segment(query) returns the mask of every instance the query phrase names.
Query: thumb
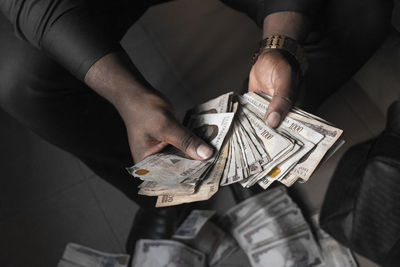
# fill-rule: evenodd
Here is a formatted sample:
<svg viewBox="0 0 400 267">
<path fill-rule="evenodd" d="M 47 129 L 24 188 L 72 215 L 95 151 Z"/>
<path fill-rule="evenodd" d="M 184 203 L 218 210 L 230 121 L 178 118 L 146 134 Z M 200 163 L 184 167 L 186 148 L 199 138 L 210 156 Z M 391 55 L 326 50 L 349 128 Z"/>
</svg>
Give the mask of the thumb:
<svg viewBox="0 0 400 267">
<path fill-rule="evenodd" d="M 174 123 L 168 130 L 165 137 L 165 141 L 170 144 L 177 148 L 193 159 L 198 160 L 205 160 L 210 158 L 213 154 L 213 149 L 201 139 L 195 135 L 189 130 L 183 126 L 178 123 Z"/>
<path fill-rule="evenodd" d="M 289 97 L 288 93 L 281 92 L 283 93 L 276 93 L 272 98 L 269 105 L 265 115 L 265 119 L 267 124 L 271 127 L 274 128 L 278 127 L 280 123 L 286 116 L 290 109 L 292 105 L 292 102 Z"/>
</svg>

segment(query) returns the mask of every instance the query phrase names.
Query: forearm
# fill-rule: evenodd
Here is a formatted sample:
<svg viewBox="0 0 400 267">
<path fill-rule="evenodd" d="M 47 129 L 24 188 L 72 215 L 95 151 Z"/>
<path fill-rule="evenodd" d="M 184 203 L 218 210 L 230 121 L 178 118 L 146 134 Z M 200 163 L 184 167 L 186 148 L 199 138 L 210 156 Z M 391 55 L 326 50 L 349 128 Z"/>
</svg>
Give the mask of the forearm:
<svg viewBox="0 0 400 267">
<path fill-rule="evenodd" d="M 298 12 L 286 11 L 279 12 L 273 13 L 265 17 L 263 24 L 263 39 L 269 36 L 276 35 L 284 35 L 301 42 L 306 38 L 309 32 L 310 28 L 310 22 L 309 18 L 303 14 Z"/>
<path fill-rule="evenodd" d="M 87 73 L 84 80 L 86 84 L 102 96 L 111 102 L 118 111 L 122 118 L 126 126 L 129 143 L 134 161 L 138 162 L 150 155 L 158 152 L 164 148 L 169 144 L 179 149 L 189 157 L 196 160 L 205 160 L 210 158 L 213 154 L 213 149 L 201 139 L 197 137 L 186 128 L 181 125 L 174 115 L 172 105 L 155 90 L 146 81 L 130 60 L 126 53 L 120 52 L 118 53 L 111 53 L 103 57 L 92 66 Z"/>
<path fill-rule="evenodd" d="M 138 99 L 144 95 L 149 93 L 152 91 L 151 87 L 129 59 L 128 55 L 124 51 L 117 52 L 108 54 L 99 60 L 90 68 L 85 77 L 84 82 L 91 88 L 114 105 L 117 107 L 126 102 L 130 102 L 136 98 Z"/>
</svg>

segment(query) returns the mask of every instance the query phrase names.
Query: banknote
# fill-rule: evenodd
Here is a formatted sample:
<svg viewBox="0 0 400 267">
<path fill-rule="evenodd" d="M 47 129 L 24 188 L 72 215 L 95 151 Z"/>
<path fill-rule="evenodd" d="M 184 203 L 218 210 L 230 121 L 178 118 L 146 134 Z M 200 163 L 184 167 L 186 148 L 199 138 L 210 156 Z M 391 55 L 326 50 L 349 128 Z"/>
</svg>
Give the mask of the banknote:
<svg viewBox="0 0 400 267">
<path fill-rule="evenodd" d="M 136 244 L 132 267 L 163 267 L 168 266 L 181 267 L 185 267 L 189 266 L 194 267 L 206 267 L 206 259 L 204 253 L 189 247 L 179 242 L 171 240 L 157 240 L 141 239 Z"/>
<path fill-rule="evenodd" d="M 343 132 L 342 130 L 322 122 L 301 116 L 297 114 L 290 114 L 291 118 L 296 120 L 324 135 L 324 138 L 318 144 L 312 153 L 311 153 L 294 167 L 287 176 L 281 181 L 286 185 L 290 185 L 299 178 L 303 180 L 303 181 L 307 181 L 311 175 L 318 166 L 320 162 L 324 156 L 332 146 L 336 143 Z"/>
<path fill-rule="evenodd" d="M 288 116 L 282 121 L 282 122 L 278 129 L 278 131 L 286 133 L 296 140 L 301 143 L 300 149 L 292 156 L 283 162 L 275 166 L 274 171 L 270 173 L 260 181 L 259 180 L 259 185 L 264 188 L 268 187 L 271 182 L 278 180 L 286 176 L 293 168 L 296 165 L 309 153 L 324 139 L 324 135 L 323 135 L 303 124 L 301 124 L 297 121 Z"/>
<path fill-rule="evenodd" d="M 262 164 L 262 160 L 263 159 L 261 154 L 257 149 L 256 145 L 251 142 L 249 136 L 249 134 L 243 129 L 238 121 L 237 121 L 233 130 L 236 136 L 238 136 L 239 141 L 242 149 L 241 150 L 248 166 L 249 174 L 252 175 L 256 174 L 262 171 L 261 163 Z"/>
<path fill-rule="evenodd" d="M 264 160 L 261 165 L 262 171 L 257 174 L 247 177 L 247 179 L 241 182 L 241 185 L 245 187 L 249 187 L 253 185 L 262 178 L 264 177 L 278 164 L 295 153 L 294 149 L 295 147 L 295 141 L 291 138 L 289 136 L 280 134 L 273 129 L 269 128 L 262 119 L 258 117 L 252 112 L 245 107 L 243 107 L 243 113 L 247 119 L 266 149 L 268 156 L 269 160 Z"/>
<path fill-rule="evenodd" d="M 215 213 L 215 211 L 209 210 L 192 210 L 190 214 L 185 220 L 179 227 L 173 236 L 174 239 L 194 239 L 204 225 Z"/>
<path fill-rule="evenodd" d="M 288 113 L 287 117 L 297 121 L 302 124 L 300 128 L 305 126 L 323 135 L 323 139 L 319 142 L 314 150 L 299 163 L 295 165 L 286 177 L 280 178 L 280 182 L 288 186 L 292 185 L 298 178 L 306 182 L 313 172 L 318 166 L 321 160 L 331 147 L 336 143 L 343 132 L 342 130 L 333 126 L 326 121 L 316 116 L 299 109 L 294 109 Z M 268 100 L 253 92 L 250 92 L 242 96 L 242 101 L 254 107 L 253 111 L 258 112 L 258 114 L 262 114 L 266 112 L 269 104 Z"/>
<path fill-rule="evenodd" d="M 188 184 L 182 183 L 172 186 L 163 185 L 153 181 L 143 181 L 139 187 L 140 189 L 138 193 L 139 195 L 153 196 L 166 195 L 173 194 L 178 196 L 181 195 L 194 194 L 196 189 L 195 184 Z"/>
<path fill-rule="evenodd" d="M 251 263 L 253 267 L 264 267 L 266 266 L 283 267 L 314 266 L 312 267 L 325 266 L 317 245 L 310 231 L 306 230 L 287 237 L 254 249 L 255 250 L 250 251 L 249 256 Z"/>
<path fill-rule="evenodd" d="M 205 253 L 207 262 L 209 266 L 215 266 L 222 261 L 237 249 L 237 244 L 235 240 L 218 226 L 208 220 L 216 213 L 212 210 L 193 210 L 176 231 L 172 238 L 189 245 L 189 246 Z"/>
<path fill-rule="evenodd" d="M 208 264 L 208 266 L 217 266 L 226 259 L 239 248 L 236 242 L 232 237 L 219 227 L 213 223 L 209 221 L 207 221 L 198 234 L 195 239 L 188 241 L 189 245 L 194 248 L 205 253 Z"/>
<path fill-rule="evenodd" d="M 210 114 L 217 113 L 225 113 L 230 111 L 233 102 L 232 99 L 234 95 L 233 91 L 222 95 L 216 98 L 212 99 L 193 108 L 188 111 L 186 116 L 188 121 L 192 115 Z"/>
<path fill-rule="evenodd" d="M 202 181 L 198 187 L 196 192 L 192 194 L 179 195 L 169 194 L 160 194 L 157 199 L 156 207 L 161 207 L 177 205 L 184 203 L 188 203 L 198 201 L 206 200 L 212 197 L 218 190 L 221 177 L 224 170 L 227 157 L 228 153 L 228 149 L 227 145 L 225 145 L 215 165 L 213 166 L 206 179 Z"/>
<path fill-rule="evenodd" d="M 319 214 L 317 213 L 311 217 L 311 220 L 314 231 L 316 234 L 317 239 L 321 252 L 322 256 L 327 267 L 357 267 L 358 265 L 350 249 L 342 245 L 334 239 L 319 226 Z"/>
<path fill-rule="evenodd" d="M 293 205 L 292 207 L 282 210 L 283 212 L 274 216 L 266 216 L 261 220 L 254 224 L 250 225 L 243 225 L 235 229 L 234 234 L 235 238 L 242 248 L 246 251 L 276 240 L 299 231 L 307 227 L 306 223 L 299 208 Z"/>
<path fill-rule="evenodd" d="M 68 243 L 64 252 L 62 258 L 57 266 L 60 267 L 98 267 L 127 267 L 128 265 L 130 256 L 125 254 L 114 254 L 103 252 L 87 247 L 74 243 Z"/>
<path fill-rule="evenodd" d="M 291 203 L 290 199 L 286 198 L 286 190 L 283 186 L 279 186 L 258 194 L 236 205 L 231 208 L 222 216 L 220 224 L 231 230 L 241 223 L 247 219 L 256 212 L 271 206 L 271 212 L 273 213 L 281 207 L 287 207 Z M 273 203 L 279 203 L 279 205 L 273 205 Z"/>
<path fill-rule="evenodd" d="M 251 227 L 256 226 L 269 219 L 277 217 L 283 210 L 289 209 L 293 208 L 293 203 L 290 197 L 286 195 L 282 195 L 278 200 L 265 207 L 260 208 L 245 218 L 239 223 L 232 228 L 231 229 L 232 234 L 239 242 L 239 236 L 243 231 L 243 230 Z"/>
<path fill-rule="evenodd" d="M 269 189 L 262 193 L 247 199 L 236 205 L 226 212 L 220 221 L 220 225 L 224 225 L 224 229 L 229 229 L 235 239 L 246 254 L 251 262 L 251 266 L 307 266 L 357 266 L 353 258 L 341 248 L 333 245 L 332 239 L 317 226 L 312 222 L 312 229 L 304 217 L 302 211 L 286 192 L 283 187 L 279 186 L 278 187 Z M 314 237 L 313 232 L 317 234 L 317 242 Z M 311 218 L 313 222 L 316 217 Z"/>
</svg>

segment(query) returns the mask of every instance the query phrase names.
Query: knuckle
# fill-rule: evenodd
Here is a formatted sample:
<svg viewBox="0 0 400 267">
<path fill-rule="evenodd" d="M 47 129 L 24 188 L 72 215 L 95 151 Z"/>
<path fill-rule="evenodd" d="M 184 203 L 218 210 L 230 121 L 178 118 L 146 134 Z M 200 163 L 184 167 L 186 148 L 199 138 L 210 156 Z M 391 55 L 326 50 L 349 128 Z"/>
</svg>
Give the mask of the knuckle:
<svg viewBox="0 0 400 267">
<path fill-rule="evenodd" d="M 189 147 L 193 144 L 194 139 L 194 135 L 190 133 L 187 133 L 183 135 L 181 139 L 181 145 L 183 150 L 186 151 L 190 148 Z"/>
</svg>

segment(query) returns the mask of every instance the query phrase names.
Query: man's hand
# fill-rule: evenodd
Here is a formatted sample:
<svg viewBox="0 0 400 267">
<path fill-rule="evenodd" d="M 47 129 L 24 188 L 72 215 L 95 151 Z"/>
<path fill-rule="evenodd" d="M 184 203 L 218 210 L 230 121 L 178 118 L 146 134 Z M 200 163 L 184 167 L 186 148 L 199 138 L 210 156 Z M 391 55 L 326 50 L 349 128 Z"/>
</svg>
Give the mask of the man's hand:
<svg viewBox="0 0 400 267">
<path fill-rule="evenodd" d="M 265 119 L 269 126 L 274 128 L 278 126 L 281 121 L 285 118 L 293 103 L 299 84 L 299 75 L 298 71 L 294 70 L 290 64 L 279 50 L 269 50 L 260 54 L 256 62 L 251 69 L 249 79 L 249 91 L 259 92 L 263 92 L 272 97 L 272 99 L 265 115 Z"/>
<path fill-rule="evenodd" d="M 172 106 L 165 100 L 156 94 L 148 93 L 140 95 L 139 101 L 128 102 L 117 107 L 125 123 L 127 130 L 130 147 L 134 161 L 138 162 L 150 155 L 158 152 L 166 146 L 170 144 L 177 148 L 193 159 L 200 160 L 206 160 L 212 156 L 213 150 L 201 139 L 196 136 L 190 131 L 179 123 L 174 116 Z"/>
<path fill-rule="evenodd" d="M 190 157 L 197 160 L 204 160 L 212 157 L 213 151 L 211 147 L 180 124 L 174 116 L 172 106 L 156 91 L 148 84 L 135 67 L 125 53 L 121 52 L 106 55 L 95 63 L 89 70 L 85 78 L 85 83 L 94 90 L 113 104 L 121 116 L 125 124 L 128 135 L 130 147 L 134 162 L 138 162 L 142 160 L 146 157 L 159 151 L 169 144 L 173 145 Z"/>
<path fill-rule="evenodd" d="M 295 99 L 299 85 L 300 77 L 299 71 L 291 65 L 282 51 L 276 50 L 269 50 L 260 54 L 256 62 L 252 68 L 249 77 L 249 91 L 261 91 L 271 96 L 272 100 L 265 115 L 266 122 L 272 127 L 277 127 L 287 114 L 291 107 Z M 274 35 L 284 35 L 300 42 L 306 38 L 309 28 L 309 20 L 301 13 L 286 11 L 270 14 L 264 19 L 263 32 L 263 38 Z"/>
</svg>

